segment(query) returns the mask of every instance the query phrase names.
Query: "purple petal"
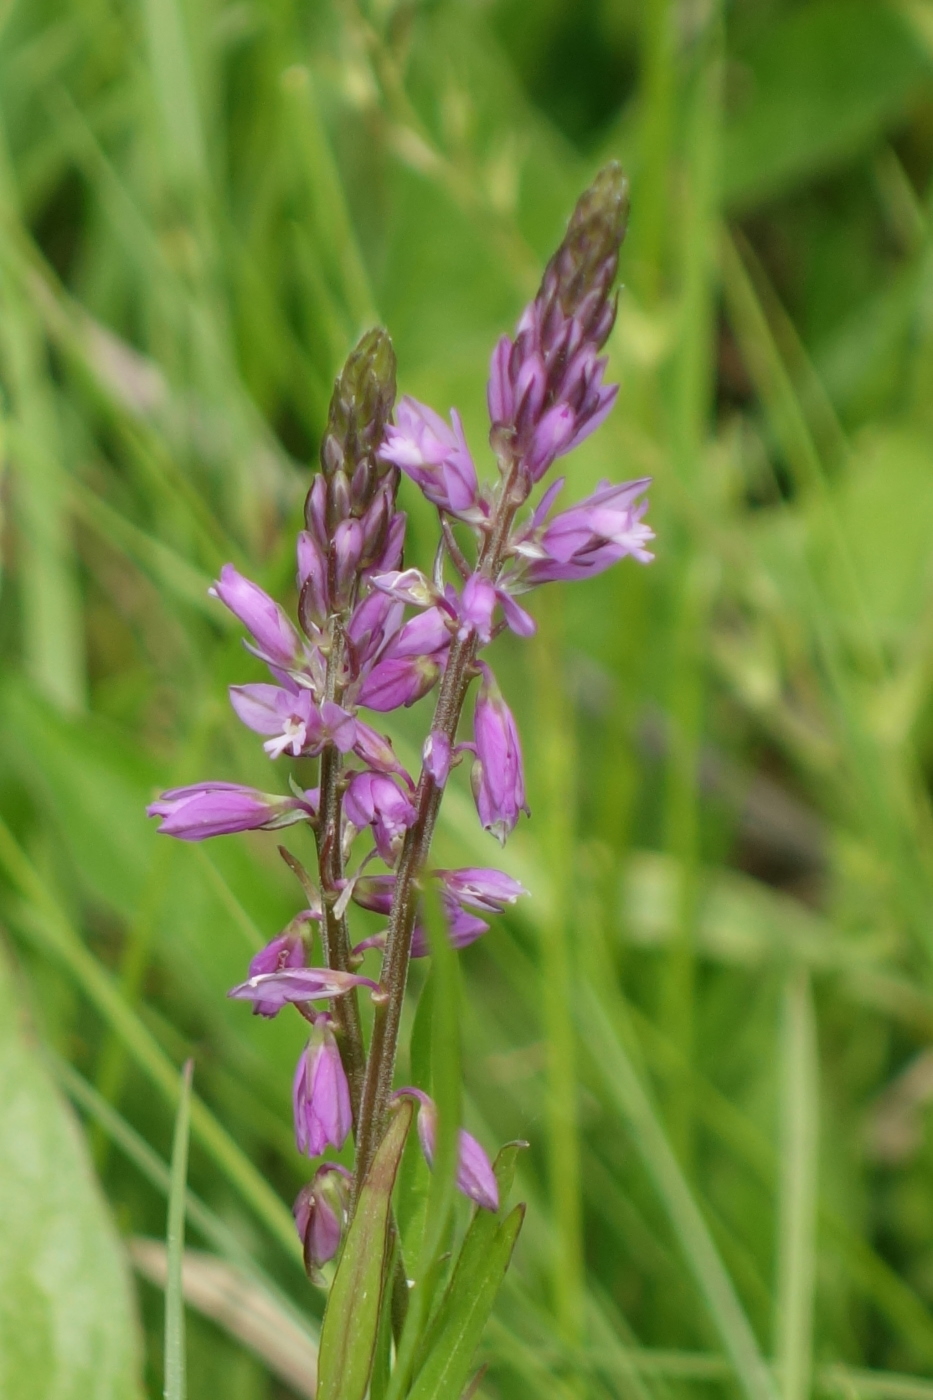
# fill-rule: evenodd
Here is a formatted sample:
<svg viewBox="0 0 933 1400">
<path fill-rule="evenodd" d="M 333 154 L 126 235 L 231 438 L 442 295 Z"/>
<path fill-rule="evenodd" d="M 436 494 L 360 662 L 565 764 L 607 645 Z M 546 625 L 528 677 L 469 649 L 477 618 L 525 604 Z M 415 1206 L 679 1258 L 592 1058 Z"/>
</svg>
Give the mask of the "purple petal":
<svg viewBox="0 0 933 1400">
<path fill-rule="evenodd" d="M 342 996 L 356 986 L 377 990 L 379 985 L 370 979 L 352 974 L 328 969 L 310 968 L 287 968 L 280 971 L 250 977 L 247 981 L 230 990 L 228 997 L 277 1005 L 279 1009 L 288 1004 Z"/>
<path fill-rule="evenodd" d="M 264 659 L 287 669 L 295 665 L 301 654 L 301 644 L 297 633 L 279 606 L 259 587 L 238 573 L 232 564 L 225 564 L 222 569 L 220 578 L 209 591 L 223 602 L 244 625 L 254 638 Z"/>
</svg>

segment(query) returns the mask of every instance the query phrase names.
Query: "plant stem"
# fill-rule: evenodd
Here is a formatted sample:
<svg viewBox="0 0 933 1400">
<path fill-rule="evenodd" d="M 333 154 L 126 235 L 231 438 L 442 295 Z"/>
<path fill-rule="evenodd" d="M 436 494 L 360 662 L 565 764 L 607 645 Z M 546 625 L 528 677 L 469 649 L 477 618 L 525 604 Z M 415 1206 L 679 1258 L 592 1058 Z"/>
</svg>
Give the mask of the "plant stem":
<svg viewBox="0 0 933 1400">
<path fill-rule="evenodd" d="M 327 744 L 321 753 L 319 819 L 316 829 L 316 837 L 322 898 L 322 938 L 325 960 L 330 968 L 351 972 L 351 951 L 346 915 L 336 915 L 335 908 L 344 876 L 344 867 L 341 837 L 341 789 L 342 755 L 334 744 Z M 355 988 L 345 995 L 334 999 L 331 1013 L 337 1026 L 337 1041 L 349 1085 L 354 1131 L 357 1131 L 366 1065 L 366 1056 L 358 998 Z M 326 687 L 327 698 L 339 700 L 338 676 L 341 668 L 344 644 L 342 628 L 337 627 L 329 656 Z"/>
<path fill-rule="evenodd" d="M 419 892 L 418 881 L 426 863 L 444 791 L 423 765 L 415 796 L 416 820 L 406 833 L 396 871 L 396 883 L 381 974 L 381 992 L 373 996 L 376 1003 L 372 1035 L 360 1109 L 357 1136 L 355 1195 L 365 1176 L 380 1141 L 392 1086 L 401 1016 L 407 982 L 411 943 Z M 454 744 L 466 693 L 475 673 L 474 662 L 479 642 L 472 630 L 464 637 L 456 636 L 452 642 L 430 732 L 441 732 Z M 520 462 L 509 461 L 498 506 L 477 562 L 477 573 L 495 581 L 505 545 L 515 513 L 527 493 L 517 491 Z"/>
</svg>

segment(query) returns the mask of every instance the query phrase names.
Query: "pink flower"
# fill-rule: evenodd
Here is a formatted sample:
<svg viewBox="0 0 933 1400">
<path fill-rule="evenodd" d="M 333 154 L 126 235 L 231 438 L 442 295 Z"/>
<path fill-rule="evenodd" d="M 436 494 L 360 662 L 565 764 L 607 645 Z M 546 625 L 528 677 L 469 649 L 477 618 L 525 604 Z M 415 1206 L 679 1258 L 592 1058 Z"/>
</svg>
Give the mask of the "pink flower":
<svg viewBox="0 0 933 1400">
<path fill-rule="evenodd" d="M 492 1211 L 498 1210 L 499 1204 L 498 1184 L 489 1159 L 482 1147 L 472 1135 L 461 1129 L 459 1133 L 459 1147 L 457 1177 L 457 1188 L 482 1208 Z M 417 1088 L 407 1087 L 397 1091 L 393 1098 L 410 1097 L 418 1103 L 417 1127 L 422 1151 L 429 1166 L 433 1165 L 436 1148 L 437 1124 L 437 1110 L 432 1098 Z"/>
<path fill-rule="evenodd" d="M 397 405 L 397 426 L 387 427 L 385 442 L 379 453 L 380 459 L 394 464 L 420 487 L 427 499 L 444 511 L 473 522 L 483 518 L 475 466 L 466 443 L 460 418 L 456 410 L 451 410 L 451 427 L 430 408 L 405 395 Z"/>
<path fill-rule="evenodd" d="M 502 844 L 516 824 L 521 810 L 527 813 L 521 745 L 514 719 L 489 668 L 480 662 L 483 675 L 474 710 L 474 737 L 476 756 L 471 775 L 474 797 L 481 822 Z"/>
<path fill-rule="evenodd" d="M 167 791 L 147 808 L 147 815 L 162 818 L 160 833 L 191 841 L 254 829 L 275 829 L 297 822 L 309 820 L 314 816 L 314 804 L 294 796 L 285 797 L 260 792 L 251 788 L 223 782 L 206 782 Z"/>
<path fill-rule="evenodd" d="M 298 1062 L 293 1083 L 293 1104 L 296 1139 L 298 1151 L 312 1158 L 321 1155 L 329 1144 L 339 1151 L 349 1134 L 352 1122 L 349 1088 L 329 1019 L 325 1012 L 315 1020 L 309 1041 Z"/>
<path fill-rule="evenodd" d="M 297 632 L 277 603 L 255 584 L 238 573 L 232 564 L 225 564 L 222 569 L 220 578 L 209 591 L 223 602 L 255 638 L 257 654 L 269 664 L 288 670 L 298 663 L 302 655 L 302 645 Z"/>
</svg>

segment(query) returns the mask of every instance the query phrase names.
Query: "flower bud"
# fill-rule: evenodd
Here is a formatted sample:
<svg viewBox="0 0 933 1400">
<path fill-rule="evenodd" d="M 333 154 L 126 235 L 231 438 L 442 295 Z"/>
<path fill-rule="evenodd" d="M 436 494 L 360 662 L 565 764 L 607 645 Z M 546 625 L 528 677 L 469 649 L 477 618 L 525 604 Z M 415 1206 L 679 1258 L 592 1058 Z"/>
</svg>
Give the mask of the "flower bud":
<svg viewBox="0 0 933 1400">
<path fill-rule="evenodd" d="M 488 667 L 482 664 L 483 680 L 478 693 L 474 715 L 474 737 L 476 756 L 471 777 L 475 802 L 482 823 L 502 844 L 515 825 L 521 811 L 529 812 L 526 802 L 521 747 L 514 719 Z"/>
<path fill-rule="evenodd" d="M 312 1279 L 322 1266 L 335 1256 L 339 1248 L 347 1218 L 351 1177 L 345 1168 L 335 1163 L 322 1163 L 312 1180 L 301 1189 L 292 1209 L 297 1230 L 302 1243 L 306 1269 Z"/>
<path fill-rule="evenodd" d="M 222 569 L 220 578 L 208 592 L 217 597 L 237 616 L 254 638 L 261 658 L 271 664 L 286 669 L 294 668 L 301 655 L 301 643 L 297 633 L 279 606 L 259 587 L 238 573 L 232 564 L 226 564 Z"/>
<path fill-rule="evenodd" d="M 459 1137 L 457 1188 L 485 1210 L 496 1211 L 499 1206 L 498 1184 L 489 1159 L 482 1147 L 473 1136 L 461 1128 Z M 437 1110 L 433 1100 L 424 1092 L 411 1086 L 395 1092 L 394 1099 L 405 1097 L 413 1098 L 418 1104 L 417 1128 L 422 1151 L 429 1166 L 433 1166 L 436 1149 L 437 1123 Z"/>
<path fill-rule="evenodd" d="M 276 829 L 293 823 L 313 819 L 314 805 L 295 796 L 287 797 L 264 793 L 240 785 L 217 782 L 206 782 L 165 792 L 147 808 L 147 815 L 162 818 L 159 833 L 190 841 L 255 829 Z"/>
<path fill-rule="evenodd" d="M 338 1150 L 344 1145 L 352 1124 L 349 1088 L 336 1040 L 330 1027 L 330 1019 L 325 1012 L 315 1020 L 309 1041 L 298 1062 L 293 1083 L 293 1104 L 296 1141 L 299 1152 L 313 1158 L 321 1155 L 329 1144 Z"/>
</svg>

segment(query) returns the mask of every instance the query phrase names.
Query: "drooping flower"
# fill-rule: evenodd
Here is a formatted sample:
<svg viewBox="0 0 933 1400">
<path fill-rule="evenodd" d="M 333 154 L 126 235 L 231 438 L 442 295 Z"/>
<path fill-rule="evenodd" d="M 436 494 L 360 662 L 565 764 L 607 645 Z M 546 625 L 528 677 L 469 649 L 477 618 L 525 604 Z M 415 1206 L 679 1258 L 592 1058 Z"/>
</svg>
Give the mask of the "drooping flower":
<svg viewBox="0 0 933 1400">
<path fill-rule="evenodd" d="M 422 755 L 425 768 L 440 788 L 445 785 L 450 772 L 452 757 L 452 747 L 449 737 L 441 730 L 432 730 L 425 741 Z"/>
<path fill-rule="evenodd" d="M 431 876 L 440 882 L 440 902 L 445 921 L 447 936 L 453 948 L 460 949 L 468 946 L 488 931 L 489 925 L 469 910 L 478 910 L 483 913 L 500 913 L 526 891 L 516 880 L 497 870 L 486 868 L 470 868 L 461 870 L 435 870 Z M 395 886 L 395 874 L 361 875 L 353 881 L 351 895 L 353 901 L 361 907 L 388 916 L 392 908 Z M 410 951 L 412 957 L 418 958 L 430 955 L 430 944 L 426 930 L 419 918 L 414 925 Z M 382 941 L 378 935 L 359 947 L 378 946 Z"/>
<path fill-rule="evenodd" d="M 339 1163 L 324 1162 L 318 1169 L 313 1179 L 302 1188 L 292 1208 L 297 1231 L 302 1242 L 306 1268 L 311 1276 L 337 1254 L 345 1225 L 349 1203 L 351 1173 Z"/>
<path fill-rule="evenodd" d="M 463 1129 L 459 1129 L 458 1146 L 457 1188 L 482 1208 L 492 1211 L 498 1210 L 499 1204 L 498 1184 L 488 1156 L 475 1138 Z M 392 1095 L 395 1100 L 406 1097 L 413 1098 L 418 1104 L 417 1126 L 421 1147 L 428 1165 L 432 1167 L 436 1151 L 437 1127 L 437 1109 L 432 1099 L 423 1091 L 413 1087 L 404 1087 Z"/>
<path fill-rule="evenodd" d="M 392 777 L 380 773 L 365 772 L 353 775 L 344 798 L 344 811 L 349 821 L 360 830 L 371 824 L 378 853 L 389 863 L 393 860 L 406 830 L 415 820 L 417 813 L 413 804 Z"/>
<path fill-rule="evenodd" d="M 445 664 L 451 638 L 451 627 L 447 613 L 439 607 L 431 607 L 413 617 L 398 630 L 385 647 L 379 659 L 362 681 L 356 693 L 356 701 L 361 705 L 382 712 L 413 704 L 432 688 Z"/>
<path fill-rule="evenodd" d="M 474 739 L 476 755 L 471 777 L 475 801 L 482 825 L 494 835 L 502 845 L 516 824 L 520 812 L 528 812 L 525 796 L 523 764 L 520 742 L 514 719 L 488 666 L 480 663 L 483 678 L 477 696 L 474 714 Z"/>
<path fill-rule="evenodd" d="M 464 905 L 489 913 L 501 913 L 521 896 L 529 893 L 517 880 L 494 868 L 465 868 L 452 870 L 438 870 L 433 873 L 451 896 Z"/>
<path fill-rule="evenodd" d="M 338 1150 L 343 1146 L 353 1124 L 348 1083 L 328 1014 L 324 1013 L 315 1019 L 307 1046 L 298 1060 L 293 1083 L 293 1104 L 296 1141 L 299 1152 L 313 1158 L 321 1155 L 329 1144 Z"/>
<path fill-rule="evenodd" d="M 190 841 L 255 829 L 277 829 L 294 823 L 313 819 L 315 810 L 311 794 L 305 793 L 305 801 L 293 795 L 288 797 L 265 793 L 240 785 L 221 782 L 207 782 L 167 791 L 147 807 L 147 815 L 162 818 L 159 833 Z"/>
</svg>

